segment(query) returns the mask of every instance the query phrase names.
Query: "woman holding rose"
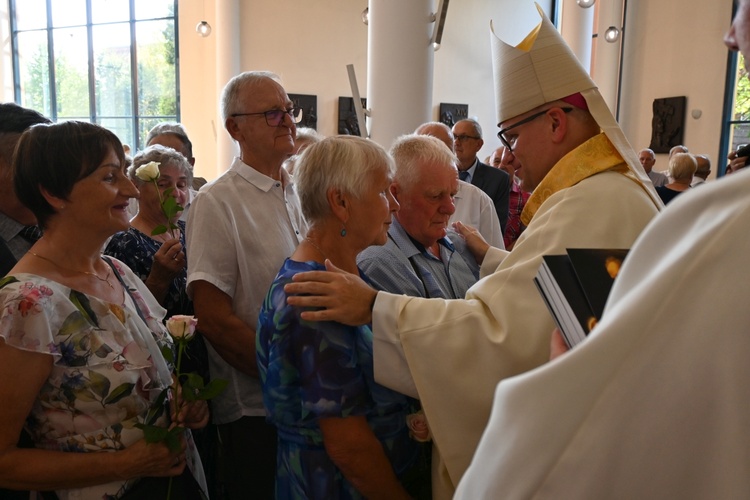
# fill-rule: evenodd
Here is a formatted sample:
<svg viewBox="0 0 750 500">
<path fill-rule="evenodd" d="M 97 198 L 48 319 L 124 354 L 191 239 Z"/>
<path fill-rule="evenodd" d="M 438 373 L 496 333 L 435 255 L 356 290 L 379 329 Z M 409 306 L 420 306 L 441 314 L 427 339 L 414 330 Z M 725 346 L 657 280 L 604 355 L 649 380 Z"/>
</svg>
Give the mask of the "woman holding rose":
<svg viewBox="0 0 750 500">
<path fill-rule="evenodd" d="M 187 159 L 175 150 L 159 145 L 153 145 L 135 155 L 127 174 L 140 193 L 137 215 L 131 220 L 129 230 L 115 234 L 109 242 L 104 253 L 123 261 L 146 285 L 162 306 L 167 309 L 168 317 L 176 314 L 193 315 L 193 307 L 186 290 L 185 223 L 178 220 L 182 210 L 175 210 L 169 221 L 162 210 L 162 200 L 172 196 L 178 206 L 183 207 L 188 198 L 188 188 L 192 182 L 192 169 Z M 159 225 L 167 230 L 158 234 L 152 234 Z M 172 225 L 178 229 L 169 230 Z"/>
<path fill-rule="evenodd" d="M 298 271 L 325 270 L 326 260 L 347 271 L 357 273 L 356 255 L 369 245 L 386 243 L 392 214 L 399 206 L 389 191 L 394 169 L 392 160 L 382 148 L 372 142 L 353 136 L 329 137 L 305 150 L 295 168 L 295 179 L 303 213 L 311 225 L 307 236 L 283 266 L 271 287 L 260 312 L 256 344 L 259 368 L 268 418 L 278 429 L 276 497 L 320 499 L 339 498 L 409 498 L 429 477 L 429 470 L 419 470 L 420 443 L 410 436 L 407 417 L 419 407 L 417 401 L 383 387 L 374 381 L 372 358 L 372 333 L 369 325 L 353 327 L 331 322 L 304 322 L 300 318 L 301 309 L 287 305 L 284 287 Z"/>
<path fill-rule="evenodd" d="M 143 493 L 164 494 L 171 476 L 173 498 L 198 498 L 203 469 L 187 432 L 173 450 L 162 442 L 148 444 L 139 425 L 147 424 L 165 427 L 176 424 L 199 429 L 207 423 L 208 411 L 205 401 L 183 405 L 177 415 L 167 404 L 158 404 L 157 399 L 173 382 L 170 367 L 160 351 L 171 342 L 161 322 L 165 312 L 142 282 L 122 262 L 100 256 L 103 243 L 113 234 L 128 228 L 128 200 L 140 194 L 125 173 L 123 148 L 116 136 L 104 128 L 88 123 L 71 121 L 29 128 L 20 138 L 14 162 L 15 189 L 22 202 L 34 211 L 44 235 L 0 283 L 0 378 L 8 383 L 0 384 L 0 399 L 5 403 L 0 410 L 0 486 L 12 489 L 55 490 L 59 499 L 150 498 Z M 23 425 L 32 437 L 37 449 L 20 449 L 15 446 Z"/>
</svg>

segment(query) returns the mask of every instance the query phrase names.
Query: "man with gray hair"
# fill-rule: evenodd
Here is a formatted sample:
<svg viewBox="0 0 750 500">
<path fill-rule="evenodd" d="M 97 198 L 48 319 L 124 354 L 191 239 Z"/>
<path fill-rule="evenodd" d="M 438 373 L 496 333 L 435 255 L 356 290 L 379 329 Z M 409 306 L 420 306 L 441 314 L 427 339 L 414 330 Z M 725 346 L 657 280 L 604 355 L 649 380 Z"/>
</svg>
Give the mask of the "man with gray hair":
<svg viewBox="0 0 750 500">
<path fill-rule="evenodd" d="M 390 191 L 400 206 L 388 231 L 388 240 L 384 246 L 372 246 L 359 253 L 357 264 L 378 289 L 420 297 L 441 297 L 451 299 L 463 298 L 466 292 L 477 280 L 478 266 L 473 256 L 468 250 L 461 236 L 448 228 L 449 220 L 455 209 L 453 199 L 458 189 L 458 177 L 454 156 L 434 137 L 418 135 L 406 135 L 397 139 L 390 152 L 396 164 L 396 172 Z"/>
<path fill-rule="evenodd" d="M 508 215 L 510 180 L 506 172 L 494 168 L 480 161 L 476 155 L 483 145 L 481 125 L 474 119 L 465 119 L 457 121 L 452 130 L 454 137 L 454 147 L 458 162 L 459 178 L 478 187 L 488 194 L 493 201 L 501 227 L 501 234 L 504 233 Z"/>
<path fill-rule="evenodd" d="M 690 187 L 694 187 L 705 183 L 707 179 L 711 172 L 711 164 L 710 160 L 707 155 L 695 155 L 695 159 L 697 163 L 697 168 L 694 174 L 693 180 Z"/>
<path fill-rule="evenodd" d="M 639 160 L 644 170 L 651 180 L 655 188 L 665 185 L 668 181 L 667 176 L 659 172 L 654 171 L 653 168 L 656 160 L 654 151 L 648 148 L 642 149 L 639 154 Z"/>
<path fill-rule="evenodd" d="M 451 223 L 460 221 L 477 229 L 484 239 L 492 246 L 504 249 L 503 234 L 496 210 L 492 198 L 479 188 L 460 179 L 458 192 L 454 198 L 455 210 L 449 221 Z M 452 153 L 454 153 L 454 138 L 450 127 L 441 122 L 427 122 L 416 128 L 415 134 L 435 137 L 445 144 Z"/>
<path fill-rule="evenodd" d="M 259 310 L 268 289 L 285 258 L 291 255 L 306 233 L 306 226 L 291 179 L 281 165 L 294 149 L 296 127 L 302 113 L 292 103 L 275 74 L 267 72 L 245 72 L 230 80 L 222 93 L 222 111 L 225 128 L 239 146 L 239 153 L 228 171 L 201 190 L 194 200 L 187 225 L 188 267 L 188 291 L 192 296 L 200 330 L 208 341 L 210 377 L 229 380 L 227 390 L 212 401 L 213 419 L 217 426 L 220 442 L 218 479 L 230 499 L 273 498 L 276 466 L 276 435 L 274 427 L 266 423 L 256 361 L 255 336 Z"/>
</svg>

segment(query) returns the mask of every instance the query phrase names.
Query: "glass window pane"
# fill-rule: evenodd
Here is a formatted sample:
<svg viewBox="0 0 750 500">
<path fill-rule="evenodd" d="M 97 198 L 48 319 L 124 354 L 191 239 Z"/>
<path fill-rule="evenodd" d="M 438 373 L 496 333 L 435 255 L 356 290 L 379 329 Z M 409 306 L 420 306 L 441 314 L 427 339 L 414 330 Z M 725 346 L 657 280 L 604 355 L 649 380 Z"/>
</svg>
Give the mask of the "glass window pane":
<svg viewBox="0 0 750 500">
<path fill-rule="evenodd" d="M 155 19 L 174 16 L 176 0 L 135 0 L 135 18 L 139 20 L 144 19 Z"/>
<path fill-rule="evenodd" d="M 87 32 L 85 27 L 77 27 L 75 28 L 57 29 L 53 31 L 55 58 L 55 80 L 57 99 L 57 115 L 59 119 L 87 119 L 90 115 L 89 104 Z"/>
<path fill-rule="evenodd" d="M 743 121 L 750 120 L 750 80 L 748 80 L 748 73 L 745 67 L 744 60 L 741 54 L 738 54 L 737 67 L 737 72 L 735 76 L 735 92 L 733 109 L 734 109 L 732 120 L 737 121 Z"/>
<path fill-rule="evenodd" d="M 99 23 L 116 22 L 129 21 L 130 17 L 129 0 L 96 0 L 92 2 L 92 22 L 95 24 Z"/>
<path fill-rule="evenodd" d="M 53 27 L 81 26 L 86 25 L 87 20 L 86 9 L 86 0 L 52 0 L 51 4 Z"/>
<path fill-rule="evenodd" d="M 161 122 L 168 121 L 176 121 L 176 117 L 140 117 L 138 126 L 139 130 L 139 142 L 138 146 L 140 151 L 146 147 L 146 139 L 150 130 L 157 124 Z"/>
<path fill-rule="evenodd" d="M 20 91 L 20 105 L 36 110 L 47 116 L 51 116 L 50 76 L 48 62 L 47 31 L 33 31 L 18 34 L 17 42 Z"/>
<path fill-rule="evenodd" d="M 46 0 L 15 0 L 15 14 L 16 26 L 18 30 L 25 30 L 47 28 L 47 23 L 46 14 L 47 10 L 46 5 Z"/>
<path fill-rule="evenodd" d="M 120 139 L 121 143 L 129 145 L 133 149 L 133 119 L 130 117 L 126 118 L 102 118 L 98 120 L 99 124 L 113 132 Z"/>
<path fill-rule="evenodd" d="M 137 23 L 136 32 L 138 62 L 139 114 L 143 116 L 163 117 L 176 115 L 177 109 L 175 56 L 174 43 L 174 21 L 144 21 Z"/>
<path fill-rule="evenodd" d="M 730 135 L 731 139 L 729 147 L 729 151 L 736 151 L 740 147 L 745 145 L 750 144 L 750 123 L 739 123 L 731 126 Z"/>
<path fill-rule="evenodd" d="M 130 34 L 128 22 L 102 26 L 94 26 L 93 31 L 94 59 L 94 68 L 96 84 L 96 103 L 97 115 L 101 118 L 130 116 L 132 112 L 132 98 L 130 44 Z"/>
</svg>

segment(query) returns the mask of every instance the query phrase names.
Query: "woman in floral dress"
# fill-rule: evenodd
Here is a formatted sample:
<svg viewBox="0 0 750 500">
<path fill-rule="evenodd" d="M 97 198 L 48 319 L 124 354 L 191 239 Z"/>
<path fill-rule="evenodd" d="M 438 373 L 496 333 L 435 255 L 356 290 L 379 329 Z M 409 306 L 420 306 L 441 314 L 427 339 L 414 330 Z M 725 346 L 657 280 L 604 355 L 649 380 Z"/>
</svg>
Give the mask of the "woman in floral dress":
<svg viewBox="0 0 750 500">
<path fill-rule="evenodd" d="M 419 443 L 410 437 L 406 416 L 419 407 L 416 401 L 379 385 L 373 380 L 372 333 L 369 325 L 351 327 L 337 323 L 317 323 L 300 320 L 301 309 L 287 305 L 284 287 L 298 271 L 325 270 L 326 260 L 347 271 L 357 273 L 356 255 L 370 244 L 385 244 L 392 214 L 399 206 L 389 191 L 393 173 L 393 162 L 382 148 L 369 141 L 353 136 L 330 137 L 309 147 L 297 162 L 295 177 L 303 213 L 311 224 L 307 236 L 283 266 L 271 287 L 260 313 L 256 341 L 258 363 L 269 420 L 277 427 L 279 436 L 276 498 L 283 499 L 409 498 L 407 488 L 418 476 Z M 422 478 L 429 477 L 429 471 L 423 471 Z"/>
<path fill-rule="evenodd" d="M 61 500 L 119 498 L 131 491 L 145 477 L 174 478 L 173 497 L 196 498 L 203 473 L 188 434 L 174 452 L 162 443 L 147 444 L 139 424 L 170 425 L 171 418 L 188 427 L 203 427 L 209 416 L 205 401 L 193 404 L 178 416 L 154 401 L 172 381 L 170 368 L 160 351 L 171 344 L 161 322 L 165 312 L 142 282 L 121 261 L 101 258 L 100 249 L 109 236 L 128 227 L 127 201 L 139 193 L 125 173 L 123 148 L 115 135 L 100 126 L 75 121 L 32 127 L 20 137 L 14 165 L 15 188 L 20 200 L 34 212 L 44 235 L 0 283 L 0 377 L 6 382 L 0 385 L 0 486 L 12 489 L 55 490 Z M 20 449 L 15 446 L 23 425 L 32 437 L 37 449 Z"/>
</svg>

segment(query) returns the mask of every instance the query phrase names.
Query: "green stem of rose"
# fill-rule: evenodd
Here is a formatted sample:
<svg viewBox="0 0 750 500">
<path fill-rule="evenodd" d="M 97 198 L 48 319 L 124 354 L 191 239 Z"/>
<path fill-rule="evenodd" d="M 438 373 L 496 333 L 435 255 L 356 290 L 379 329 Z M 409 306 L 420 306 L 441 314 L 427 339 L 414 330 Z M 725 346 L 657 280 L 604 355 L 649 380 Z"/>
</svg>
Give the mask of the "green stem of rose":
<svg viewBox="0 0 750 500">
<path fill-rule="evenodd" d="M 184 341 L 187 327 L 187 323 L 183 327 L 183 336 L 177 340 L 177 360 L 175 368 L 176 382 L 174 388 L 174 401 L 175 415 L 178 419 L 181 409 L 181 407 L 179 387 L 181 374 L 181 361 L 185 345 Z M 173 477 L 170 477 L 168 484 L 167 500 L 171 499 L 171 493 Z"/>
<path fill-rule="evenodd" d="M 174 231 L 171 226 L 172 226 L 172 222 L 166 212 L 164 208 L 164 199 L 158 185 L 157 179 L 153 179 L 152 183 L 153 182 L 159 197 L 159 201 L 162 212 L 165 216 L 167 222 L 165 223 L 168 231 L 173 240 L 175 237 Z"/>
</svg>

